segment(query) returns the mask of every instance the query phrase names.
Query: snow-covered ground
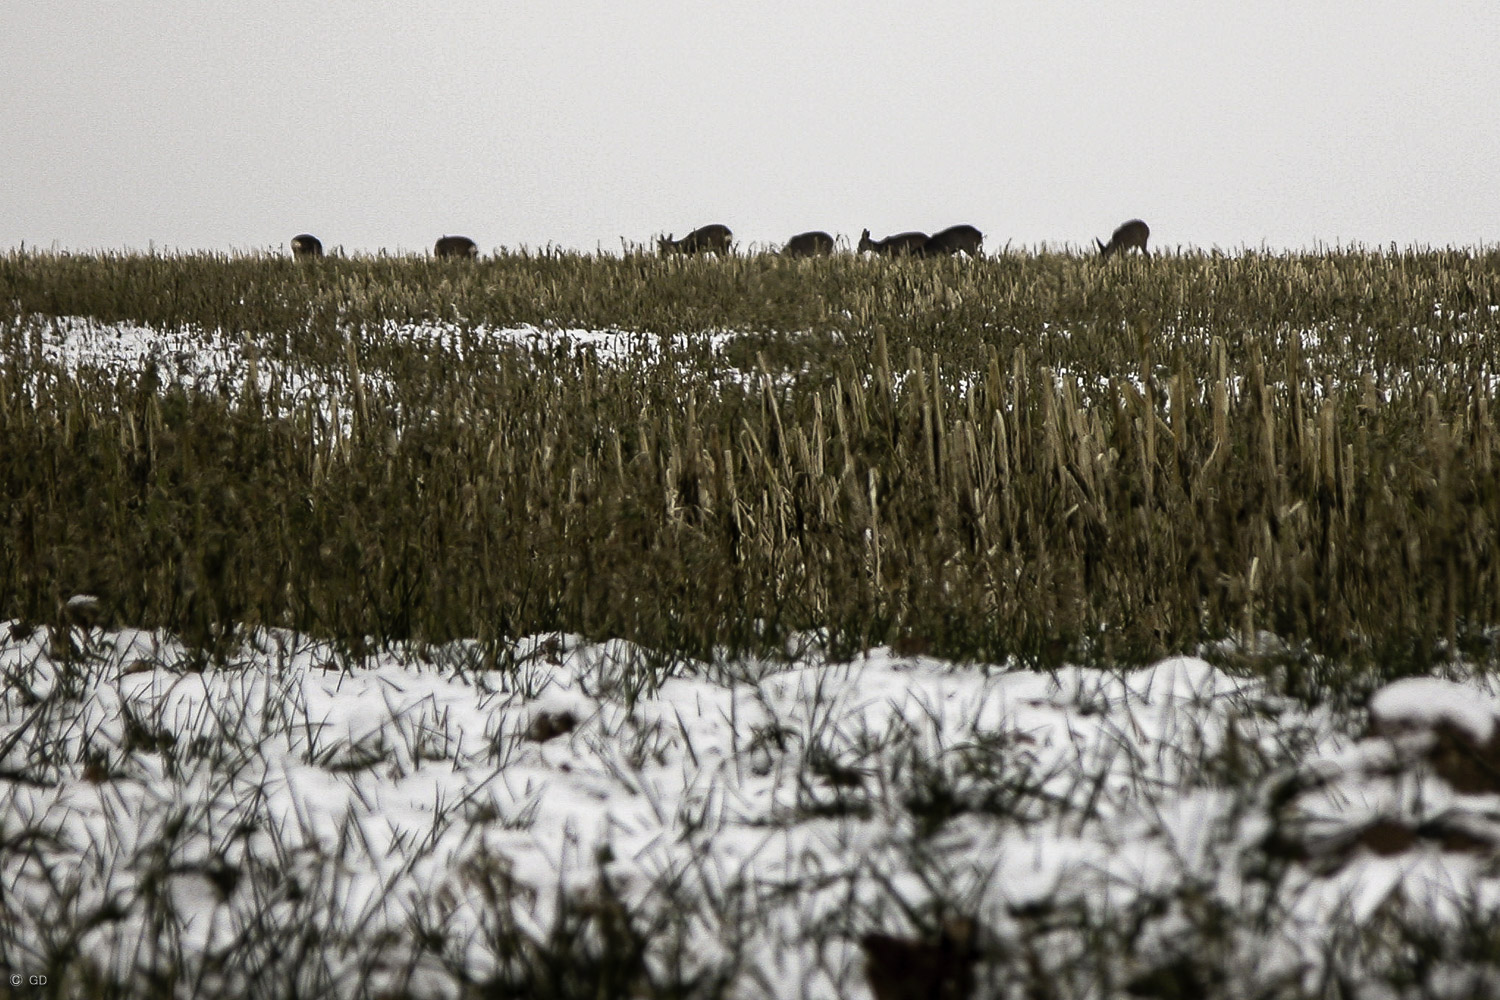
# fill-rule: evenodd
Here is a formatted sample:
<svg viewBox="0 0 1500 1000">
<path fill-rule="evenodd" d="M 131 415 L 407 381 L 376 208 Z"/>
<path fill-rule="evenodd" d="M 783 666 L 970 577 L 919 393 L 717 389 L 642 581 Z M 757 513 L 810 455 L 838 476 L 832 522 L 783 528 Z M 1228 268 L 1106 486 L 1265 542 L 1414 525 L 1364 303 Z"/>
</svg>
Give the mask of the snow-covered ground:
<svg viewBox="0 0 1500 1000">
<path fill-rule="evenodd" d="M 311 933 L 332 976 L 373 988 L 404 983 L 418 995 L 457 995 L 461 969 L 472 981 L 495 975 L 504 928 L 545 942 L 563 917 L 611 899 L 661 931 L 646 953 L 647 970 L 730 974 L 736 996 L 868 997 L 859 939 L 872 931 L 914 936 L 925 914 L 961 912 L 979 928 L 980 979 L 999 977 L 1044 930 L 1047 946 L 1031 957 L 1064 981 L 1089 954 L 1085 932 L 1133 922 L 1135 938 L 1110 975 L 1123 982 L 1203 947 L 1204 921 L 1222 920 L 1215 961 L 1244 984 L 1310 988 L 1396 910 L 1451 929 L 1500 906 L 1500 785 L 1461 795 L 1442 775 L 1433 732 L 1491 737 L 1497 708 L 1487 690 L 1432 680 L 1394 685 L 1377 698 L 1379 734 L 1360 739 L 1367 721 L 1306 710 L 1192 657 L 1138 670 L 1007 671 L 872 650 L 856 661 L 660 663 L 631 646 L 544 635 L 516 642 L 500 670 L 470 643 L 352 658 L 292 633 L 254 632 L 227 663 L 197 674 L 171 637 L 134 631 L 0 627 L 0 879 L 17 967 L 44 962 L 57 926 L 80 926 L 79 953 L 122 978 L 173 948 L 179 967 L 232 994 L 246 988 L 236 954 Z M 1453 968 L 1449 996 L 1476 995 Z"/>
<path fill-rule="evenodd" d="M 266 356 L 250 334 L 190 327 L 164 331 L 132 322 L 100 322 L 84 316 L 31 316 L 21 328 L 28 351 L 71 372 L 93 371 L 112 375 L 137 373 L 154 364 L 160 383 L 213 392 L 224 386 L 237 387 L 253 376 L 263 393 L 277 380 L 284 396 L 292 401 L 341 395 L 349 389 L 343 379 L 311 374 L 305 368 Z M 618 365 L 630 360 L 657 361 L 664 347 L 686 342 L 682 335 L 672 338 L 632 331 L 545 328 L 529 325 L 495 328 L 482 326 L 465 328 L 451 322 L 401 323 L 391 321 L 355 334 L 358 339 L 379 338 L 395 342 L 443 343 L 462 355 L 466 344 L 490 350 L 507 349 L 548 352 L 559 350 L 590 353 L 603 365 Z M 721 331 L 704 333 L 700 339 L 714 355 L 720 355 L 739 335 Z M 722 378 L 744 380 L 744 373 L 725 367 Z M 361 373 L 370 388 L 380 381 L 379 373 Z"/>
</svg>

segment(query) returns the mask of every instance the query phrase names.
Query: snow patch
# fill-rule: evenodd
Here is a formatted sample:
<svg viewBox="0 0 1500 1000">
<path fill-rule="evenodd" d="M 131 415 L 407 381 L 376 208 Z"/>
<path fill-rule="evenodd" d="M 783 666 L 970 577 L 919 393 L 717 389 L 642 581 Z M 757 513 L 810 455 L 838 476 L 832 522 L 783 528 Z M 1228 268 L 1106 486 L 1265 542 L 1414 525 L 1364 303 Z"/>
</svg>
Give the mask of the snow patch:
<svg viewBox="0 0 1500 1000">
<path fill-rule="evenodd" d="M 1430 729 L 1445 722 L 1467 733 L 1479 744 L 1488 743 L 1495 731 L 1497 707 L 1493 700 L 1471 687 L 1434 677 L 1412 677 L 1393 682 L 1381 689 L 1371 698 L 1369 709 L 1373 722 L 1383 729 L 1417 728 Z"/>
</svg>

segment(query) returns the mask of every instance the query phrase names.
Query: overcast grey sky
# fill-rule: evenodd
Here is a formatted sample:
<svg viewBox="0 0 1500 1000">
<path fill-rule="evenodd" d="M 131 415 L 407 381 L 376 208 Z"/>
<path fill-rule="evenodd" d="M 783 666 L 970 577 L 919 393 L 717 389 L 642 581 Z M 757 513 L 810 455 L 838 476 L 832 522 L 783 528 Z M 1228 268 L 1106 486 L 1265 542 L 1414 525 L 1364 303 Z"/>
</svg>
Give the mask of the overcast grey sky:
<svg viewBox="0 0 1500 1000">
<path fill-rule="evenodd" d="M 743 248 L 816 228 L 850 237 L 971 222 L 986 232 L 986 247 L 1088 241 L 1134 215 L 1146 218 L 1159 245 L 1295 248 L 1327 243 L 1470 245 L 1500 241 L 1500 2 L 1382 1 L 1247 4 L 1193 0 L 1088 2 L 641 2 L 449 3 L 4 0 L 0 15 L 0 246 L 245 249 L 281 247 L 304 229 L 353 252 L 426 249 L 442 233 L 470 234 L 483 248 L 552 245 L 594 251 L 718 221 L 730 225 Z"/>
</svg>

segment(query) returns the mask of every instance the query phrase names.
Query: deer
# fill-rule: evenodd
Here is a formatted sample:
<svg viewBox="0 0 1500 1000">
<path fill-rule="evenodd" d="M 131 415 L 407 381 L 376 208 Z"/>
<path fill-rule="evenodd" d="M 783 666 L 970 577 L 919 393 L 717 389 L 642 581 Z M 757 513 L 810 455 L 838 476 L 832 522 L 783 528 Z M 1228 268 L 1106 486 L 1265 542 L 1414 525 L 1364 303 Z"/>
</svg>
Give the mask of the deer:
<svg viewBox="0 0 1500 1000">
<path fill-rule="evenodd" d="M 711 224 L 696 229 L 680 240 L 674 240 L 670 233 L 664 238 L 658 238 L 659 251 L 662 255 L 677 253 L 693 255 L 708 252 L 713 252 L 721 256 L 728 255 L 733 234 L 727 226 L 720 224 Z"/>
<path fill-rule="evenodd" d="M 434 256 L 438 258 L 449 258 L 472 259 L 477 258 L 479 250 L 475 241 L 465 236 L 451 236 L 445 235 L 436 241 L 434 248 Z"/>
<path fill-rule="evenodd" d="M 958 255 L 961 251 L 971 257 L 979 257 L 984 236 L 976 227 L 969 225 L 956 225 L 933 235 L 926 241 L 921 251 L 922 256 Z"/>
<path fill-rule="evenodd" d="M 299 259 L 308 258 L 318 258 L 323 256 L 324 251 L 320 240 L 311 234 L 303 233 L 292 238 L 290 245 L 295 258 Z"/>
<path fill-rule="evenodd" d="M 1148 256 L 1147 244 L 1150 234 L 1149 226 L 1141 219 L 1133 219 L 1119 226 L 1113 233 L 1110 241 L 1107 245 L 1096 239 L 1102 257 L 1107 259 L 1113 252 L 1126 250 L 1132 247 L 1139 249 L 1143 255 Z"/>
<path fill-rule="evenodd" d="M 879 241 L 872 240 L 869 229 L 864 229 L 858 245 L 858 252 L 872 251 L 878 255 L 889 256 L 920 255 L 924 250 L 929 238 L 927 234 L 919 232 L 907 232 L 891 236 Z"/>
<path fill-rule="evenodd" d="M 783 255 L 791 257 L 809 257 L 831 255 L 836 245 L 832 236 L 823 231 L 812 231 L 793 236 L 781 251 Z"/>
</svg>

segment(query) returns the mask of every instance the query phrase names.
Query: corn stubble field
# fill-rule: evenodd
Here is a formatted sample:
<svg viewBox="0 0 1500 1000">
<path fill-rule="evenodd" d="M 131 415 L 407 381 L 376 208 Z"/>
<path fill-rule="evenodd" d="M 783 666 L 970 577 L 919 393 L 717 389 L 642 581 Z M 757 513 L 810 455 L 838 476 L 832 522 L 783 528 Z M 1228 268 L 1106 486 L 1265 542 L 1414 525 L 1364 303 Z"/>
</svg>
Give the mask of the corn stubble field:
<svg viewBox="0 0 1500 1000">
<path fill-rule="evenodd" d="M 1392 250 L 1295 255 L 1182 253 L 1113 260 L 1020 251 L 978 260 L 704 258 L 507 253 L 473 263 L 378 257 L 297 262 L 270 257 L 12 254 L 0 259 L 0 642 L 0 899 L 0 966 L 47 975 L 54 995 L 321 995 L 442 996 L 1447 997 L 1500 981 L 1500 840 L 1471 829 L 1500 819 L 1500 786 L 1458 787 L 1411 804 L 1435 751 L 1388 794 L 1348 776 L 1402 771 L 1369 745 L 1366 701 L 1400 678 L 1439 674 L 1487 705 L 1500 632 L 1500 440 L 1496 426 L 1500 251 Z M 1441 905 L 1412 890 L 1410 859 L 1374 898 L 1349 854 L 1391 865 L 1390 827 L 1433 857 L 1461 853 L 1467 882 Z M 654 802 L 631 854 L 546 793 L 597 774 L 593 812 Z M 267 807 L 291 760 L 351 803 L 327 823 Z M 1027 848 L 1057 837 L 1087 847 L 1044 888 L 1020 888 Z M 380 796 L 436 770 L 449 776 L 413 826 L 388 816 Z M 1113 860 L 1189 831 L 1197 848 L 1164 850 L 1125 891 Z M 68 353 L 80 330 L 92 344 L 145 337 L 131 364 L 90 363 Z M 575 845 L 540 880 L 508 837 Z M 1476 851 L 1433 833 L 1438 809 L 1465 813 Z M 731 830 L 776 842 L 774 874 L 757 869 Z M 191 905 L 170 885 L 183 871 L 211 873 Z M 84 839 L 59 816 L 80 809 L 99 820 Z M 110 809 L 156 819 L 123 836 Z M 670 796 L 640 777 L 654 766 L 675 774 Z M 375 903 L 348 903 L 371 870 Z M 314 732 L 337 716 L 343 742 Z"/>
</svg>

